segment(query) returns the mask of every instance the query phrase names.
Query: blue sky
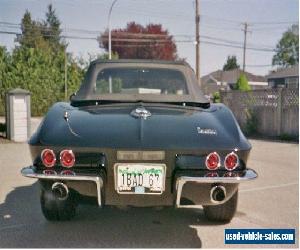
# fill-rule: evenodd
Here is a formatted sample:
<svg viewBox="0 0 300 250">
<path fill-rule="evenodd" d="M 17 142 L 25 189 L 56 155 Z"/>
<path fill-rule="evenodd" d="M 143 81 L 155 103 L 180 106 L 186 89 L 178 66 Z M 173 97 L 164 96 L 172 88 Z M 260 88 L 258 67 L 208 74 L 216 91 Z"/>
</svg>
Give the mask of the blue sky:
<svg viewBox="0 0 300 250">
<path fill-rule="evenodd" d="M 269 50 L 275 47 L 282 34 L 291 24 L 299 19 L 299 5 L 298 0 L 200 0 L 200 12 L 201 16 L 200 27 L 200 34 L 202 41 L 200 51 L 201 64 L 200 68 L 201 76 L 215 70 L 221 69 L 228 55 L 236 55 L 241 66 L 242 62 L 242 48 L 231 48 L 232 45 L 240 47 L 243 41 L 242 22 L 249 22 L 249 27 L 248 42 L 249 46 L 260 49 L 260 51 L 248 50 L 246 57 L 246 70 L 252 73 L 266 75 L 271 68 L 271 61 L 274 53 Z M 195 46 L 193 42 L 195 33 L 194 14 L 194 0 L 118 0 L 112 12 L 112 28 L 124 27 L 128 21 L 135 21 L 142 24 L 155 23 L 161 23 L 178 41 L 177 45 L 179 56 L 187 59 L 191 66 L 195 66 Z M 66 28 L 68 35 L 91 37 L 97 37 L 95 31 L 88 34 L 72 32 L 68 29 L 80 29 L 103 32 L 107 26 L 108 10 L 113 0 L 0 0 L 0 22 L 19 23 L 26 9 L 30 11 L 34 19 L 43 19 L 48 3 L 53 4 L 62 23 L 62 28 Z M 68 50 L 76 56 L 82 56 L 87 57 L 88 53 L 94 54 L 103 52 L 98 46 L 97 42 L 93 40 L 80 40 L 70 39 Z M 5 45 L 10 49 L 15 46 L 14 40 L 15 36 L 6 34 L 0 34 L 0 45 Z M 0 30 L 5 31 L 16 30 L 0 24 Z M 229 46 L 217 46 L 206 42 L 225 43 Z"/>
</svg>

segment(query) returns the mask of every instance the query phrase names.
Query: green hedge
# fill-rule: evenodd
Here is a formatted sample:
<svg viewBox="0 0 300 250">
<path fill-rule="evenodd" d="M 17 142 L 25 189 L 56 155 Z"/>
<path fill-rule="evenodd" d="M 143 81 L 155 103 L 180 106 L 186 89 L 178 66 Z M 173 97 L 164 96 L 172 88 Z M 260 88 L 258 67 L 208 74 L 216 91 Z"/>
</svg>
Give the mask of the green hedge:
<svg viewBox="0 0 300 250">
<path fill-rule="evenodd" d="M 65 66 L 65 55 L 63 51 L 56 53 L 49 49 L 19 48 L 15 48 L 12 53 L 8 53 L 4 47 L 0 47 L 0 115 L 4 115 L 5 111 L 5 93 L 11 89 L 20 88 L 31 91 L 31 111 L 33 116 L 43 116 L 50 106 L 56 102 L 64 100 L 65 96 L 64 91 L 64 78 L 65 74 L 64 70 Z M 84 69 L 80 68 L 73 58 L 68 54 L 67 74 L 68 94 L 69 95 L 77 90 L 82 80 L 84 73 Z"/>
</svg>

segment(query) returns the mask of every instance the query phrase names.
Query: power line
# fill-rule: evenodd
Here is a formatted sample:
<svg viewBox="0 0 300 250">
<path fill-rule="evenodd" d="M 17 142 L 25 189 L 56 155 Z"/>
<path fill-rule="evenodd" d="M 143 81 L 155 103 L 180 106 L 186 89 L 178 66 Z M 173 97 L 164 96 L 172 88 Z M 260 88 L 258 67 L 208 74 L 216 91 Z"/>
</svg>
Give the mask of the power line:
<svg viewBox="0 0 300 250">
<path fill-rule="evenodd" d="M 236 31 L 240 31 L 240 28 L 236 28 L 232 27 L 233 28 L 227 27 L 216 26 L 209 24 L 207 24 L 203 22 L 201 22 L 201 26 L 205 26 L 203 28 L 211 29 L 220 30 L 225 30 Z"/>
<path fill-rule="evenodd" d="M 273 22 L 251 22 L 252 25 L 267 25 L 282 24 L 291 24 L 298 23 L 298 21 L 282 21 L 276 22 L 277 21 Z"/>
<path fill-rule="evenodd" d="M 121 32 L 117 31 L 119 32 L 112 32 L 112 36 L 114 33 L 117 34 L 118 34 L 118 36 L 126 35 L 131 36 L 142 36 L 149 37 L 153 36 L 168 37 L 192 37 L 195 35 L 179 34 L 173 34 L 175 35 L 167 34 L 157 34 L 141 33 L 123 32 L 124 31 Z M 71 31 L 82 33 L 90 34 L 94 34 L 98 35 L 104 32 L 100 31 L 101 30 L 88 30 L 84 29 L 68 28 L 64 28 L 66 29 L 61 29 L 62 32 L 73 32 Z M 38 27 L 37 30 L 51 32 L 51 28 L 47 27 Z M 0 22 L 0 26 L 3 26 L 7 28 L 21 28 L 19 24 L 15 24 L 13 25 L 18 25 L 18 27 L 12 27 L 4 25 L 1 25 L 2 22 Z M 26 30 L 29 31 L 35 30 L 36 29 L 26 27 Z"/>
<path fill-rule="evenodd" d="M 206 17 L 208 19 L 215 20 L 219 21 L 223 23 L 224 22 L 236 24 L 238 24 L 242 23 L 242 21 L 227 19 L 222 18 L 218 18 L 206 15 L 201 15 L 201 19 L 203 17 L 205 21 Z"/>
<path fill-rule="evenodd" d="M 268 31 L 266 32 L 271 31 L 278 31 L 282 33 L 283 33 L 283 30 L 287 31 L 288 28 L 286 27 L 279 27 L 269 28 L 263 27 L 265 28 L 254 28 L 251 30 L 257 32 L 264 31 L 262 32 Z"/>
<path fill-rule="evenodd" d="M 224 25 L 224 22 L 233 24 L 238 25 L 240 25 L 244 23 L 242 21 L 226 19 L 213 17 L 205 15 L 200 15 L 201 20 L 203 19 L 202 23 L 201 21 L 201 27 L 202 25 L 215 29 L 240 30 L 236 27 L 220 27 L 220 25 Z M 274 22 L 248 22 L 249 25 L 259 26 L 260 25 L 267 25 L 267 27 L 259 27 L 259 29 L 255 29 L 253 30 L 268 29 L 275 29 L 279 27 L 271 27 L 269 26 L 274 26 L 290 24 L 296 24 L 299 22 L 297 21 L 276 21 Z M 77 29 L 71 28 L 70 31 L 89 32 L 93 33 L 97 32 L 101 32 L 95 30 Z M 176 14 L 172 14 L 172 18 L 166 14 L 165 14 L 160 17 L 166 18 L 177 19 L 180 17 L 184 17 L 185 16 Z M 11 27 L 16 26 L 22 27 L 20 23 L 5 22 L 1 21 L 0 24 L 9 25 L 10 25 Z M 210 23 L 205 22 L 210 20 L 214 20 L 220 23 L 216 26 Z M 141 13 L 141 11 L 137 9 L 136 13 L 142 14 L 144 15 L 146 13 Z M 188 20 L 184 19 L 183 21 L 193 22 L 193 18 Z M 185 17 L 190 17 L 190 15 L 186 16 Z M 157 14 L 157 12 L 156 12 L 152 14 Z M 118 11 L 118 9 L 115 10 Z"/>
<path fill-rule="evenodd" d="M 112 41 L 134 42 L 141 42 L 145 43 L 147 42 L 166 43 L 166 40 L 160 40 L 144 39 L 144 42 L 139 39 L 121 39 L 123 40 L 113 38 Z M 237 45 L 233 45 L 209 41 L 202 40 L 200 39 L 201 43 L 213 45 L 218 46 L 228 47 L 235 48 L 244 48 L 241 46 Z M 89 40 L 93 40 L 98 41 L 98 37 L 84 37 L 74 36 L 62 35 L 59 37 L 64 38 L 72 39 Z M 262 49 L 258 48 L 250 47 L 247 49 L 257 51 L 272 52 L 276 52 L 276 50 L 268 49 Z M 18 32 L 0 31 L 0 34 L 7 34 L 20 35 L 22 34 Z M 194 43 L 194 41 L 192 40 L 176 40 L 173 42 L 178 43 Z M 47 34 L 46 37 L 52 37 L 56 35 L 53 35 Z"/>
<path fill-rule="evenodd" d="M 226 44 L 215 42 L 200 40 L 202 44 L 208 44 L 212 45 L 225 47 L 236 48 L 243 49 L 243 46 L 235 45 Z M 250 47 L 246 48 L 249 50 L 255 51 L 270 52 L 277 52 L 276 50 L 266 49 L 262 49 Z"/>
<path fill-rule="evenodd" d="M 173 35 L 167 34 L 155 34 L 143 33 L 121 32 L 113 32 L 112 35 L 116 34 L 120 39 L 124 35 L 126 39 L 133 38 L 169 38 L 173 37 L 182 38 L 188 38 L 192 41 L 185 41 L 188 42 L 195 42 L 194 39 L 194 35 L 186 34 L 177 34 Z M 61 35 L 62 38 L 69 38 L 76 39 L 76 38 L 84 40 L 93 40 L 98 38 L 92 37 L 84 37 L 76 35 L 72 35 L 68 34 L 70 30 L 83 31 L 88 31 L 86 30 L 80 29 L 64 28 L 66 29 L 62 30 L 65 34 Z M 204 35 L 200 35 L 201 38 L 205 38 L 211 40 L 233 44 L 241 45 L 243 41 L 235 41 L 222 38 L 218 37 L 208 36 Z M 273 49 L 273 46 L 267 45 L 251 44 L 252 47 L 257 47 L 262 49 L 267 48 L 267 49 L 272 47 Z M 51 30 L 48 29 L 50 28 L 44 28 L 42 27 L 38 30 L 43 31 L 47 31 L 47 32 L 49 36 L 49 31 L 51 34 Z M 91 31 L 98 35 L 101 33 L 100 31 Z M 7 33 L 14 34 L 18 34 L 20 33 L 12 32 L 8 32 Z M 34 29 L 28 28 L 27 27 L 27 31 L 30 31 Z"/>
</svg>

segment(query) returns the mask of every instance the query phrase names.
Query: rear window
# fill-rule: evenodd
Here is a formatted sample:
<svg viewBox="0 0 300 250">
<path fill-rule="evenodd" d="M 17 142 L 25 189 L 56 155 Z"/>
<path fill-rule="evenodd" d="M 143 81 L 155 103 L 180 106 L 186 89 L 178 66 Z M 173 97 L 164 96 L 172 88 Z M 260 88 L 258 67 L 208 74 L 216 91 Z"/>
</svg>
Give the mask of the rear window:
<svg viewBox="0 0 300 250">
<path fill-rule="evenodd" d="M 166 95 L 188 95 L 186 80 L 182 72 L 177 70 L 156 68 L 108 68 L 100 71 L 97 76 L 96 83 L 94 87 L 94 94 L 141 94 Z"/>
</svg>

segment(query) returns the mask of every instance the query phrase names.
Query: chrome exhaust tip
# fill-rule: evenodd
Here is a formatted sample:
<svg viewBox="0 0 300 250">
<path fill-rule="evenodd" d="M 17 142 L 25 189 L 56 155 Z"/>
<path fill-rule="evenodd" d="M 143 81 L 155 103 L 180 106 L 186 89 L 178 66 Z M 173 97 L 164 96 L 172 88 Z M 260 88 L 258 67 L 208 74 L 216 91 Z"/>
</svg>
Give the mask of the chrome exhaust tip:
<svg viewBox="0 0 300 250">
<path fill-rule="evenodd" d="M 60 200 L 65 200 L 67 199 L 69 194 L 69 190 L 67 186 L 64 183 L 60 182 L 55 182 L 52 186 L 52 191 L 55 197 L 59 199 Z"/>
<path fill-rule="evenodd" d="M 224 186 L 220 185 L 216 185 L 211 188 L 210 195 L 211 201 L 214 203 L 220 203 L 225 200 L 226 196 L 226 190 Z"/>
</svg>

